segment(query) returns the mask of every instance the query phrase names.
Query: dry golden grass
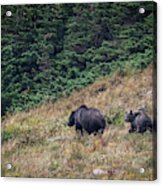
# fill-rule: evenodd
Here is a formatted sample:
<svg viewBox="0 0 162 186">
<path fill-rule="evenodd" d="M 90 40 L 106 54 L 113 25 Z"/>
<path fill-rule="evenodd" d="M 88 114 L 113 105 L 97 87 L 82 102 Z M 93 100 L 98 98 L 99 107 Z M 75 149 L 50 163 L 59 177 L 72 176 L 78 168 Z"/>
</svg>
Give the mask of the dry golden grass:
<svg viewBox="0 0 162 186">
<path fill-rule="evenodd" d="M 153 180 L 153 160 L 154 162 L 152 136 L 148 131 L 144 135 L 136 134 L 128 134 L 129 124 L 124 123 L 124 113 L 131 109 L 136 110 L 142 107 L 146 108 L 150 116 L 152 116 L 152 65 L 145 70 L 132 75 L 131 73 L 126 76 L 122 77 L 118 74 L 115 74 L 111 77 L 107 77 L 100 79 L 93 84 L 77 92 L 72 92 L 71 96 L 67 98 L 62 98 L 53 104 L 49 103 L 36 109 L 6 117 L 2 124 L 2 136 L 9 136 L 3 141 L 2 148 L 2 176 L 30 177 L 70 178 L 114 179 Z M 67 119 L 71 111 L 82 104 L 98 108 L 103 112 L 107 120 L 111 119 L 112 123 L 104 133 L 103 138 L 106 146 L 102 146 L 98 137 L 85 135 L 82 137 L 76 134 L 75 130 L 66 126 Z M 11 170 L 6 169 L 6 163 L 11 163 L 13 166 Z M 145 172 L 141 175 L 140 168 L 144 168 Z"/>
</svg>

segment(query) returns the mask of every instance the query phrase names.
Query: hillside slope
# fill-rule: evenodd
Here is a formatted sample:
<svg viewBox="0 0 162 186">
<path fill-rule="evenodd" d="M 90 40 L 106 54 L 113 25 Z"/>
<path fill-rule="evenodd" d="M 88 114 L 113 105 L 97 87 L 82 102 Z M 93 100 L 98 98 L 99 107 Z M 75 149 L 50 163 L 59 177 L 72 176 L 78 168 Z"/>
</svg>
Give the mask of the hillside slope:
<svg viewBox="0 0 162 186">
<path fill-rule="evenodd" d="M 152 136 L 148 131 L 144 135 L 136 134 L 128 134 L 129 124 L 124 122 L 124 114 L 131 109 L 136 110 L 144 106 L 151 117 L 153 111 L 152 104 L 152 68 L 151 64 L 148 68 L 141 72 L 135 74 L 129 73 L 124 77 L 117 73 L 110 77 L 106 77 L 98 80 L 94 83 L 79 91 L 73 91 L 69 97 L 63 98 L 54 103 L 49 103 L 38 108 L 25 112 L 18 113 L 12 116 L 7 116 L 2 125 L 2 176 L 32 177 L 77 178 L 110 179 L 124 179 L 153 180 L 153 149 Z M 66 124 L 69 114 L 81 104 L 85 104 L 91 107 L 96 107 L 102 111 L 107 121 L 112 123 L 109 128 L 104 133 L 103 138 L 106 146 L 102 146 L 98 137 L 85 135 L 82 137 L 76 134 L 75 129 L 67 127 Z M 11 170 L 6 170 L 6 163 L 11 163 L 13 166 Z M 144 168 L 145 172 L 141 175 L 140 168 Z"/>
</svg>

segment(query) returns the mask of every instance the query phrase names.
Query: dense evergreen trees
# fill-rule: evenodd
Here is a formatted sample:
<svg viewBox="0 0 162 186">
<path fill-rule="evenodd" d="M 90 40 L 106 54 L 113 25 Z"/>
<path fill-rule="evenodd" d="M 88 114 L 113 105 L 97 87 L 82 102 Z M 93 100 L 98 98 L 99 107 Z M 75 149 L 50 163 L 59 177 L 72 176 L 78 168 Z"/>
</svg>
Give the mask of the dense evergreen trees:
<svg viewBox="0 0 162 186">
<path fill-rule="evenodd" d="M 145 68 L 149 64 L 153 62 L 153 24 L 155 8 L 153 2 L 138 2 L 134 3 L 105 3 L 83 4 L 32 5 L 26 5 L 2 6 L 2 100 L 2 115 L 7 111 L 18 111 L 33 107 L 48 100 L 56 100 L 61 96 L 70 94 L 72 90 L 81 88 L 94 81 L 97 77 L 110 74 L 117 69 L 124 71 L 125 67 L 137 69 Z M 138 11 L 140 7 L 145 7 L 145 13 L 141 15 Z M 9 9 L 12 13 L 11 18 L 5 15 Z"/>
</svg>

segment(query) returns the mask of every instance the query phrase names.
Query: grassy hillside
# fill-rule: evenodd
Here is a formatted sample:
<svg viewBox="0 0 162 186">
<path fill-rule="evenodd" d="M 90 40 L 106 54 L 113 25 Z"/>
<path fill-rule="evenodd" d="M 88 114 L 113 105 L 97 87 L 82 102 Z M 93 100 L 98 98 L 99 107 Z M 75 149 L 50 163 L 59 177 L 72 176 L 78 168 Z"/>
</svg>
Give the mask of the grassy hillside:
<svg viewBox="0 0 162 186">
<path fill-rule="evenodd" d="M 98 80 L 94 83 L 79 91 L 73 91 L 69 97 L 62 98 L 55 103 L 48 103 L 38 108 L 28 111 L 6 116 L 2 124 L 3 129 L 2 134 L 2 176 L 32 177 L 77 178 L 110 179 L 118 179 L 153 180 L 153 151 L 152 136 L 148 131 L 144 135 L 136 134 L 128 134 L 129 124 L 124 122 L 124 114 L 131 109 L 136 110 L 144 106 L 151 117 L 153 111 L 152 104 L 152 64 L 143 71 L 140 71 L 135 74 L 131 72 L 124 76 L 119 73 L 114 74 L 110 77 L 105 77 Z M 106 146 L 102 146 L 98 137 L 84 135 L 84 138 L 77 135 L 74 128 L 70 128 L 66 126 L 67 119 L 72 110 L 84 103 L 88 106 L 96 107 L 102 111 L 107 121 L 113 123 L 105 131 L 103 138 Z M 6 170 L 6 163 L 11 163 L 13 166 L 11 170 Z M 141 175 L 140 168 L 144 168 L 145 172 Z"/>
</svg>

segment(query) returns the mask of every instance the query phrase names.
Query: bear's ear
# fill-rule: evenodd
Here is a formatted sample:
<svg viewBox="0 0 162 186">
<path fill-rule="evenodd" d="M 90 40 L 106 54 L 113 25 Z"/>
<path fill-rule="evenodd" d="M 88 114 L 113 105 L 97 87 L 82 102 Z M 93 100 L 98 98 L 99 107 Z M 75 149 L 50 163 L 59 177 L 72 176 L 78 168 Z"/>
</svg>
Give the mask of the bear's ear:
<svg viewBox="0 0 162 186">
<path fill-rule="evenodd" d="M 141 112 L 136 112 L 134 113 L 135 117 L 141 114 L 139 113 Z"/>
<path fill-rule="evenodd" d="M 75 111 L 72 111 L 71 114 L 72 117 L 75 113 Z"/>
</svg>

